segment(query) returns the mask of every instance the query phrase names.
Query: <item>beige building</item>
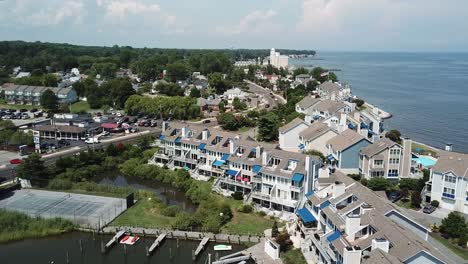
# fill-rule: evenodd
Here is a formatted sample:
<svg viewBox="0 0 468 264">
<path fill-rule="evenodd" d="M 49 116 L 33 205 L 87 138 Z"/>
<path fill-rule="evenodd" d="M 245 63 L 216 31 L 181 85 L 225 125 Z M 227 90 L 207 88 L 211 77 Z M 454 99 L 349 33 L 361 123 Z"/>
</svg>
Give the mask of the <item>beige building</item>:
<svg viewBox="0 0 468 264">
<path fill-rule="evenodd" d="M 305 151 L 310 150 L 316 150 L 322 152 L 323 154 L 327 153 L 327 142 L 331 139 L 338 135 L 338 132 L 332 129 L 326 124 L 322 122 L 314 122 L 311 126 L 299 133 L 300 149 Z"/>
</svg>

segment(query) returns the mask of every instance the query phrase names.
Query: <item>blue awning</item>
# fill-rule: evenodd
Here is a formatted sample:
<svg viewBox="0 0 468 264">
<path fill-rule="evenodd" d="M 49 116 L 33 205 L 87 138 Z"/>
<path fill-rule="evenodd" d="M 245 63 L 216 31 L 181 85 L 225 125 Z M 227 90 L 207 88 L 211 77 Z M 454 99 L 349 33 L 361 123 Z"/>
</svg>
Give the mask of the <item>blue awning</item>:
<svg viewBox="0 0 468 264">
<path fill-rule="evenodd" d="M 308 192 L 304 195 L 307 197 L 309 197 L 313 195 L 314 193 L 314 191 L 312 190 Z"/>
<path fill-rule="evenodd" d="M 257 165 L 253 165 L 252 171 L 255 173 L 259 173 L 261 171 L 262 167 L 263 166 Z"/>
<path fill-rule="evenodd" d="M 364 123 L 361 123 L 360 126 L 361 130 L 362 129 L 368 128 L 368 125 Z"/>
<path fill-rule="evenodd" d="M 201 143 L 200 145 L 199 143 L 199 149 L 201 150 L 205 150 L 206 144 L 205 143 Z"/>
<path fill-rule="evenodd" d="M 215 166 L 221 166 L 225 164 L 225 161 L 221 160 L 215 160 L 212 165 Z"/>
<path fill-rule="evenodd" d="M 325 208 L 331 204 L 331 202 L 327 200 L 328 201 L 326 201 L 321 204 L 320 205 L 320 209 L 321 209 Z"/>
<path fill-rule="evenodd" d="M 295 173 L 292 178 L 292 181 L 295 182 L 302 182 L 304 178 L 304 174 L 300 173 Z"/>
<path fill-rule="evenodd" d="M 179 137 L 178 136 L 175 140 L 175 143 L 180 143 L 181 142 L 181 138 Z"/>
<path fill-rule="evenodd" d="M 223 154 L 221 160 L 225 160 L 224 161 L 228 160 L 230 155 L 228 154 Z"/>
<path fill-rule="evenodd" d="M 328 241 L 331 242 L 337 239 L 341 236 L 341 233 L 338 231 L 333 232 L 331 235 L 330 234 L 327 238 Z"/>
<path fill-rule="evenodd" d="M 376 134 L 373 132 L 374 131 L 369 130 L 368 131 L 368 136 L 372 136 Z"/>
<path fill-rule="evenodd" d="M 303 207 L 297 211 L 297 215 L 301 218 L 303 222 L 307 224 L 312 222 L 317 221 L 316 219 L 309 210 L 305 207 Z"/>
<path fill-rule="evenodd" d="M 350 123 L 348 124 L 348 128 L 353 129 L 357 128 L 356 127 L 354 124 Z"/>
<path fill-rule="evenodd" d="M 327 156 L 327 158 L 329 161 L 333 161 L 336 160 L 334 156 L 331 154 Z"/>
<path fill-rule="evenodd" d="M 165 138 L 165 135 L 160 135 L 159 139 L 162 140 L 166 139 Z"/>
<path fill-rule="evenodd" d="M 252 150 L 251 151 L 255 153 L 256 153 L 256 148 L 252 148 Z"/>
<path fill-rule="evenodd" d="M 298 148 L 302 150 L 303 149 L 305 148 L 304 144 L 300 144 L 299 146 L 298 144 Z"/>
<path fill-rule="evenodd" d="M 237 176 L 239 172 L 239 171 L 229 169 L 229 170 L 226 171 L 226 174 L 233 176 Z"/>
</svg>

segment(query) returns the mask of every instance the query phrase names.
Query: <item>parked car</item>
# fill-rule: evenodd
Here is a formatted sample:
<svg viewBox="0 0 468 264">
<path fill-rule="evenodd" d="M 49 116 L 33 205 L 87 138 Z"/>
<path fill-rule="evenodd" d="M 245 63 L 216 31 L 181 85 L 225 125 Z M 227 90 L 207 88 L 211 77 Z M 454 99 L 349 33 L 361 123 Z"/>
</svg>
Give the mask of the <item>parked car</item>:
<svg viewBox="0 0 468 264">
<path fill-rule="evenodd" d="M 37 112 L 35 112 L 34 115 L 35 118 L 40 117 L 44 116 L 43 115 L 43 112 L 41 111 Z"/>
<path fill-rule="evenodd" d="M 58 141 L 58 145 L 61 146 L 69 146 L 70 144 L 70 142 L 66 140 L 62 139 Z"/>
<path fill-rule="evenodd" d="M 401 198 L 401 193 L 397 191 L 390 191 L 386 192 L 387 197 L 391 202 L 395 202 L 401 199 L 402 197 Z"/>
<path fill-rule="evenodd" d="M 38 111 L 38 109 L 34 108 L 29 111 L 32 113 L 34 113 Z"/>
<path fill-rule="evenodd" d="M 12 159 L 11 161 L 10 159 L 10 164 L 17 165 L 17 164 L 21 164 L 23 161 L 20 159 Z"/>
<path fill-rule="evenodd" d="M 26 109 L 20 109 L 19 111 L 22 113 L 29 111 Z"/>
<path fill-rule="evenodd" d="M 85 143 L 88 144 L 95 144 L 100 143 L 99 139 L 97 138 L 96 138 L 92 137 L 94 138 L 89 138 L 85 140 Z"/>
<path fill-rule="evenodd" d="M 204 124 L 211 123 L 211 120 L 210 119 L 206 119 L 201 122 Z"/>
<path fill-rule="evenodd" d="M 430 205 L 426 205 L 425 207 L 424 205 L 423 211 L 424 213 L 429 214 L 433 213 L 436 209 L 434 206 Z"/>
</svg>

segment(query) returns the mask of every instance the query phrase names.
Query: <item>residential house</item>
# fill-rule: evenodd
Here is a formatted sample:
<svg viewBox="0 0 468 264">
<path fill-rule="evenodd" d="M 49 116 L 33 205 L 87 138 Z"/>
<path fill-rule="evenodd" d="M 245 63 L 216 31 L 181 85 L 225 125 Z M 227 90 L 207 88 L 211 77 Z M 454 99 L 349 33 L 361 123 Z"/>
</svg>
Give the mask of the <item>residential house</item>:
<svg viewBox="0 0 468 264">
<path fill-rule="evenodd" d="M 197 80 L 193 81 L 193 85 L 199 90 L 202 90 L 207 88 L 208 86 L 208 81 L 205 79 L 195 79 Z"/>
<path fill-rule="evenodd" d="M 295 81 L 297 81 L 304 85 L 306 85 L 308 81 L 312 80 L 313 78 L 308 74 L 300 74 L 295 77 Z"/>
<path fill-rule="evenodd" d="M 72 103 L 78 100 L 77 92 L 71 87 L 67 88 L 35 86 L 19 85 L 11 84 L 5 84 L 0 87 L 0 91 L 3 91 L 5 94 L 5 98 L 8 104 L 21 104 L 36 105 L 40 105 L 40 100 L 43 93 L 47 90 L 53 91 L 58 98 L 59 103 Z"/>
<path fill-rule="evenodd" d="M 299 139 L 300 143 L 298 147 L 299 149 L 304 151 L 311 150 L 315 150 L 319 151 L 324 154 L 327 153 L 327 142 L 339 133 L 328 126 L 328 125 L 322 122 L 318 121 L 313 123 L 307 128 L 301 132 L 299 132 Z"/>
<path fill-rule="evenodd" d="M 411 168 L 411 140 L 407 139 L 403 139 L 403 143 L 401 145 L 387 138 L 381 138 L 381 139 L 360 150 L 359 169 L 359 174 L 364 178 L 369 179 L 373 177 L 383 177 L 388 179 L 397 181 L 401 178 L 416 177 L 410 172 Z"/>
<path fill-rule="evenodd" d="M 345 114 L 349 113 L 353 110 L 352 105 L 341 102 L 324 99 L 326 100 L 321 99 L 311 106 L 305 110 L 305 121 L 311 123 L 317 120 L 322 119 L 328 119 L 334 116 L 338 115 L 338 113 L 345 113 Z M 328 125 L 332 126 L 331 124 Z"/>
<path fill-rule="evenodd" d="M 306 96 L 300 101 L 296 104 L 296 112 L 306 114 L 306 111 L 312 106 L 318 103 L 321 100 L 318 98 L 316 98 L 312 96 Z"/>
<path fill-rule="evenodd" d="M 426 195 L 430 197 L 430 200 L 436 200 L 440 202 L 440 207 L 452 211 L 457 211 L 468 215 L 468 154 L 449 151 L 440 151 L 438 160 L 431 170 L 431 176 L 426 186 Z"/>
<path fill-rule="evenodd" d="M 332 138 L 327 142 L 328 151 L 326 152 L 327 158 L 333 165 L 345 172 L 350 173 L 357 173 L 359 169 L 360 150 L 372 144 L 370 141 L 353 130 L 347 128 L 346 130 Z"/>
<path fill-rule="evenodd" d="M 450 263 L 450 261 L 428 242 L 429 229 L 421 225 L 394 208 L 390 202 L 348 177 L 342 173 L 337 172 L 327 177 L 319 177 L 314 186 L 314 190 L 306 195 L 307 199 L 303 206 L 296 211 L 298 218 L 294 224 L 287 224 L 287 229 L 298 241 L 302 252 L 308 263 L 319 263 L 330 264 L 334 263 L 351 264 L 394 264 L 398 263 L 413 264 L 419 263 L 436 264 Z"/>
<path fill-rule="evenodd" d="M 221 101 L 221 99 L 217 98 L 209 98 L 207 99 L 200 97 L 201 98 L 197 98 L 197 104 L 202 112 L 205 111 L 210 111 L 208 112 L 215 111 L 219 111 L 219 105 Z"/>
<path fill-rule="evenodd" d="M 294 120 L 287 124 L 279 128 L 279 142 L 280 148 L 284 150 L 296 152 L 299 150 L 298 147 L 301 144 L 299 138 L 299 133 L 311 126 L 300 118 L 295 118 Z"/>
<path fill-rule="evenodd" d="M 232 102 L 233 99 L 234 101 L 234 98 L 239 98 L 240 100 L 244 100 L 248 97 L 248 93 L 241 90 L 240 88 L 236 87 L 235 87 L 224 92 L 223 97 L 229 101 Z"/>
<path fill-rule="evenodd" d="M 318 86 L 317 91 L 321 98 L 327 99 L 335 101 L 345 101 L 349 99 L 351 95 L 351 89 L 347 86 L 343 86 L 342 84 L 329 81 L 323 83 Z"/>
</svg>

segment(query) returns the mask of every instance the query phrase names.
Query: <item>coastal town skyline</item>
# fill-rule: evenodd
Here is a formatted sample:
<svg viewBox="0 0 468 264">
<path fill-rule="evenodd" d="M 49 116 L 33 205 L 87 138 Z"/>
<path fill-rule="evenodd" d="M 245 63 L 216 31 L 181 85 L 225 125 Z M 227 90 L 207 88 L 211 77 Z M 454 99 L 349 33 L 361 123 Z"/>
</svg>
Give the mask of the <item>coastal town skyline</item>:
<svg viewBox="0 0 468 264">
<path fill-rule="evenodd" d="M 213 1 L 192 2 L 188 1 L 179 2 L 140 0 L 135 1 L 121 0 L 116 1 L 100 0 L 50 1 L 46 3 L 28 0 L 14 1 L 0 1 L 0 30 L 3 40 L 43 41 L 103 46 L 117 45 L 122 46 L 176 48 L 271 48 L 272 44 L 277 48 L 300 49 L 327 51 L 438 51 L 450 52 L 468 51 L 468 34 L 463 20 L 468 14 L 468 3 L 458 0 L 448 5 L 443 1 L 436 0 L 426 1 L 389 1 L 385 0 L 373 1 L 366 0 L 350 1 L 300 0 L 288 1 L 277 0 L 266 3 L 262 1 L 251 2 L 245 1 L 218 5 Z"/>
</svg>

